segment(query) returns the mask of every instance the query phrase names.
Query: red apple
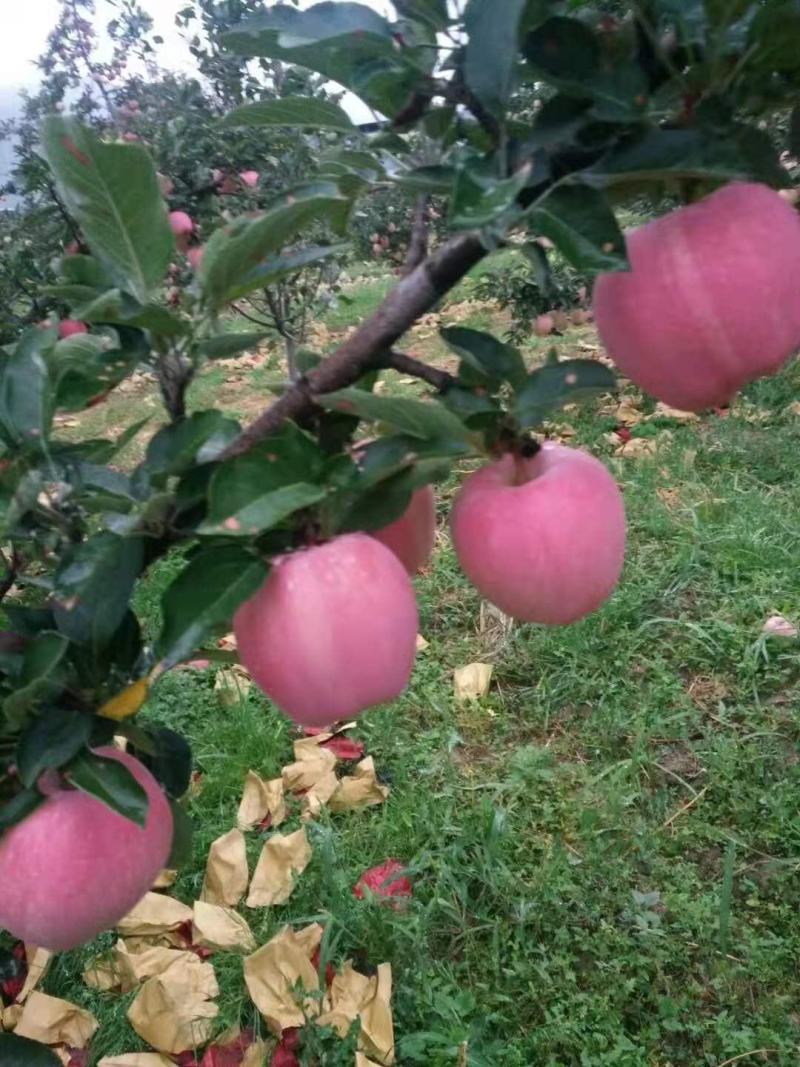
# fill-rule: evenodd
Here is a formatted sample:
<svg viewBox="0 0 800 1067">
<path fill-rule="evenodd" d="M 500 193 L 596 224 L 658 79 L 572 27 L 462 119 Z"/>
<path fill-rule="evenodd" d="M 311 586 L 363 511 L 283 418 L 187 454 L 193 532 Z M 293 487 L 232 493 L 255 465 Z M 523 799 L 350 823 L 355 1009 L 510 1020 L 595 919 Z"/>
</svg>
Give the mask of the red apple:
<svg viewBox="0 0 800 1067">
<path fill-rule="evenodd" d="M 187 250 L 187 258 L 195 274 L 200 269 L 205 249 L 203 245 L 198 245 Z"/>
<path fill-rule="evenodd" d="M 411 581 L 392 551 L 365 533 L 341 535 L 324 544 L 290 553 L 275 560 L 265 584 L 235 613 L 234 626 L 240 660 L 263 691 L 295 722 L 308 726 L 320 726 L 355 716 L 369 707 L 395 699 L 407 685 L 414 662 L 418 615 Z"/>
<path fill-rule="evenodd" d="M 404 514 L 392 523 L 378 530 L 370 531 L 370 535 L 378 540 L 393 552 L 411 575 L 415 574 L 427 564 L 432 554 L 435 540 L 436 520 L 435 495 L 432 487 L 428 485 L 415 491 Z"/>
<path fill-rule="evenodd" d="M 554 625 L 572 623 L 600 607 L 614 588 L 622 570 L 625 542 L 625 516 L 621 493 L 604 465 L 585 452 L 548 442 L 529 460 L 508 455 L 469 476 L 456 498 L 451 519 L 454 546 L 463 570 L 481 594 L 507 614 L 524 621 Z"/>
<path fill-rule="evenodd" d="M 182 211 L 174 211 L 169 214 L 170 225 L 175 236 L 182 236 L 191 235 L 194 231 L 194 223 L 191 217 L 186 213 Z"/>
<path fill-rule="evenodd" d="M 70 319 L 65 319 L 60 322 L 58 328 L 59 337 L 63 339 L 78 334 L 85 334 L 89 332 L 88 327 L 84 322 Z"/>
<path fill-rule="evenodd" d="M 111 747 L 98 749 L 98 754 L 119 762 L 129 769 L 148 795 L 149 807 L 145 828 L 139 827 L 86 793 L 71 788 L 50 792 L 40 807 L 0 838 L 0 926 L 23 940 L 54 951 L 73 948 L 116 924 L 146 893 L 169 857 L 173 827 L 172 814 L 163 791 L 147 769 L 131 756 Z"/>
<path fill-rule="evenodd" d="M 243 184 L 250 188 L 256 188 L 259 182 L 259 172 L 252 170 L 239 173 L 239 177 Z"/>
<path fill-rule="evenodd" d="M 781 197 L 763 184 L 732 183 L 696 204 L 681 208 L 630 233 L 627 243 L 632 270 L 601 275 L 595 285 L 593 306 L 601 339 L 622 372 L 658 399 L 675 408 L 695 411 L 726 403 L 741 386 L 761 376 L 775 373 L 800 345 L 800 301 L 797 287 L 800 274 L 800 217 Z"/>
<path fill-rule="evenodd" d="M 542 314 L 537 317 L 534 327 L 534 332 L 537 336 L 542 337 L 547 336 L 553 332 L 555 325 L 552 314 Z"/>
</svg>

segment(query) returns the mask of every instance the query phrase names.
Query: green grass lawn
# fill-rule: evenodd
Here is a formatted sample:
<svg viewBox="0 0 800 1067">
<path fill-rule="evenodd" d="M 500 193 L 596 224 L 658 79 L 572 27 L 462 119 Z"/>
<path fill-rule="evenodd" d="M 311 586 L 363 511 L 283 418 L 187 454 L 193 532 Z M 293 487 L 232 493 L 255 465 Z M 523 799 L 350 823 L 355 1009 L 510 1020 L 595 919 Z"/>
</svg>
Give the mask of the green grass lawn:
<svg viewBox="0 0 800 1067">
<path fill-rule="evenodd" d="M 607 460 L 624 489 L 631 536 L 622 585 L 601 612 L 570 628 L 502 627 L 482 613 L 479 597 L 459 572 L 447 533 L 447 515 L 457 479 L 440 488 L 440 534 L 433 564 L 417 582 L 422 632 L 428 641 L 406 695 L 393 706 L 364 714 L 356 730 L 392 791 L 387 804 L 364 813 L 322 816 L 310 826 L 314 857 L 286 906 L 244 911 L 260 944 L 286 923 L 324 922 L 326 951 L 335 963 L 393 964 L 398 1064 L 432 1067 L 656 1067 L 800 1062 L 800 856 L 799 643 L 761 636 L 762 623 L 774 611 L 800 619 L 800 417 L 788 411 L 800 388 L 800 367 L 752 388 L 727 417 L 710 416 L 695 424 L 665 423 L 673 434 L 651 458 L 617 458 L 605 436 L 615 420 L 596 413 L 605 401 L 558 418 L 575 430 L 574 440 Z M 190 807 L 196 827 L 193 862 L 182 871 L 173 893 L 190 903 L 199 893 L 209 843 L 232 826 L 247 769 L 273 778 L 291 758 L 291 728 L 256 692 L 232 709 L 217 702 L 212 673 L 183 671 L 163 678 L 143 714 L 185 732 L 192 742 L 205 787 Z M 144 1048 L 124 1019 L 130 998 L 92 992 L 79 977 L 86 962 L 114 940 L 109 934 L 90 947 L 58 957 L 43 988 L 92 1009 L 101 1022 L 92 1058 Z M 362 871 L 395 856 L 413 871 L 414 899 L 404 911 L 354 899 L 351 888 Z M 234 1022 L 259 1025 L 243 984 L 239 956 L 216 954 L 221 1029 Z M 495 665 L 492 692 L 479 704 L 457 705 L 453 699 L 452 670 L 477 659 Z M 156 570 L 140 593 L 137 608 L 152 631 L 157 625 L 159 593 L 180 561 L 170 559 Z M 317 1035 L 313 1062 L 352 1067 L 354 1043 Z M 249 407 L 260 369 L 228 386 L 233 411 Z M 223 384 L 207 377 L 196 387 L 195 400 Z M 356 300 L 357 319 L 371 306 L 372 291 Z M 256 831 L 248 836 L 253 862 L 264 840 Z M 568 348 L 592 333 L 574 331 L 562 343 Z"/>
</svg>

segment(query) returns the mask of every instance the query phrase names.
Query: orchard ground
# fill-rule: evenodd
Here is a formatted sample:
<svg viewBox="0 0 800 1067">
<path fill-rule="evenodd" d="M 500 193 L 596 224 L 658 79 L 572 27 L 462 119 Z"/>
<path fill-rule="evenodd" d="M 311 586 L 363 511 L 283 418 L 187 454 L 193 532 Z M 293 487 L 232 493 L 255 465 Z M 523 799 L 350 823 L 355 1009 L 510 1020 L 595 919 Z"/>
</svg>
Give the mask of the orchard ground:
<svg viewBox="0 0 800 1067">
<path fill-rule="evenodd" d="M 245 911 L 260 945 L 287 922 L 324 921 L 334 962 L 392 963 L 399 1065 L 654 1067 L 798 1062 L 800 1043 L 800 913 L 798 642 L 762 636 L 763 621 L 773 613 L 800 616 L 800 415 L 791 409 L 800 388 L 800 364 L 747 390 L 728 413 L 690 422 L 645 420 L 632 427 L 633 436 L 660 435 L 653 456 L 619 458 L 607 436 L 617 423 L 606 398 L 554 419 L 566 441 L 589 448 L 608 463 L 624 490 L 631 538 L 621 586 L 601 611 L 571 628 L 508 627 L 486 610 L 458 569 L 446 530 L 457 478 L 440 487 L 438 545 L 430 568 L 417 582 L 425 639 L 410 688 L 396 705 L 364 715 L 356 730 L 392 791 L 387 804 L 363 813 L 321 817 L 309 827 L 314 856 L 286 906 Z M 272 778 L 291 757 L 291 729 L 255 690 L 232 709 L 218 703 L 212 671 L 174 671 L 158 685 L 144 714 L 181 730 L 191 740 L 204 787 L 191 806 L 195 824 L 194 861 L 182 871 L 173 893 L 189 903 L 199 894 L 209 842 L 232 827 L 246 770 Z M 102 1024 L 92 1047 L 93 1058 L 143 1047 L 124 1017 L 131 998 L 94 993 L 81 983 L 83 965 L 113 940 L 110 934 L 84 949 L 58 958 L 43 988 L 92 1009 Z M 267 386 L 281 377 L 275 355 L 214 365 L 191 388 L 195 407 L 210 397 L 240 417 L 261 409 Z M 144 378 L 84 415 L 61 420 L 62 435 L 118 429 L 160 406 L 151 385 Z M 351 888 L 364 870 L 390 857 L 405 861 L 413 874 L 414 901 L 403 911 L 354 899 Z M 317 330 L 316 344 L 329 347 L 378 302 L 394 279 L 366 274 Z M 240 957 L 221 953 L 214 960 L 221 989 L 219 1027 L 257 1020 L 242 982 Z M 493 688 L 484 700 L 459 706 L 453 699 L 452 669 L 476 660 L 494 664 Z M 440 322 L 504 328 L 491 306 L 471 303 L 469 279 L 445 306 Z M 160 592 L 181 561 L 162 562 L 139 593 L 136 607 L 152 634 L 157 630 Z M 448 363 L 433 315 L 419 325 L 404 349 Z M 560 355 L 587 355 L 598 343 L 591 326 L 555 339 Z M 325 1065 L 352 1065 L 352 1044 L 332 1040 L 325 1045 Z M 385 389 L 416 393 L 423 387 L 387 372 Z M 524 351 L 531 364 L 544 357 L 549 342 L 534 340 Z M 646 415 L 655 405 L 627 387 Z M 252 862 L 263 838 L 248 835 Z M 136 460 L 136 441 L 124 458 Z"/>
</svg>

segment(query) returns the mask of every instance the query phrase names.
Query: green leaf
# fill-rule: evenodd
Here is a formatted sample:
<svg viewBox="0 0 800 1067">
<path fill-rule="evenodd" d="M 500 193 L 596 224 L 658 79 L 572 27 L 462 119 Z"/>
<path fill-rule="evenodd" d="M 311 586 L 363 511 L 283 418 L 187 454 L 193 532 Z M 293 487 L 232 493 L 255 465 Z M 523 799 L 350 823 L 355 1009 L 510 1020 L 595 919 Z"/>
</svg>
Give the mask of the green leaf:
<svg viewBox="0 0 800 1067">
<path fill-rule="evenodd" d="M 66 637 L 54 632 L 43 632 L 26 644 L 20 675 L 16 682 L 14 691 L 4 700 L 3 709 L 7 718 L 13 723 L 21 724 L 27 711 L 40 701 L 58 692 L 63 685 L 64 673 L 61 668 L 69 643 Z"/>
<path fill-rule="evenodd" d="M 441 329 L 440 334 L 447 345 L 463 360 L 487 379 L 498 382 L 508 381 L 517 389 L 525 381 L 527 373 L 524 361 L 518 350 L 510 344 L 503 343 L 489 333 L 459 326 L 454 326 Z"/>
<path fill-rule="evenodd" d="M 494 0 L 469 0 L 464 15 L 465 28 L 468 36 L 464 62 L 464 74 L 467 85 L 487 110 L 498 118 L 504 117 L 506 104 L 513 86 L 514 69 L 519 59 L 518 37 L 520 21 L 528 0 L 503 0 L 502 4 Z"/>
<path fill-rule="evenodd" d="M 197 553 L 167 589 L 162 600 L 163 624 L 156 648 L 157 653 L 167 667 L 173 666 L 196 650 L 213 628 L 229 623 L 236 609 L 262 585 L 267 575 L 267 565 L 239 545 L 229 544 L 205 549 Z"/>
<path fill-rule="evenodd" d="M 380 396 L 351 387 L 317 397 L 317 403 L 324 408 L 350 415 L 356 415 L 366 420 L 386 423 L 411 436 L 426 439 L 448 436 L 463 440 L 469 437 L 469 431 L 457 417 L 437 402 L 424 402 L 405 398 Z"/>
<path fill-rule="evenodd" d="M 127 767 L 117 760 L 101 756 L 94 752 L 83 749 L 68 767 L 69 779 L 75 787 L 90 795 L 114 811 L 141 827 L 146 823 L 149 804 L 146 792 Z"/>
<path fill-rule="evenodd" d="M 173 819 L 173 838 L 171 850 L 166 865 L 169 869 L 178 870 L 189 864 L 193 858 L 193 822 L 184 807 L 175 799 L 170 796 L 169 801 Z"/>
<path fill-rule="evenodd" d="M 218 474 L 212 480 L 208 518 L 198 527 L 198 533 L 249 537 L 269 530 L 296 512 L 323 500 L 328 493 L 324 487 L 302 482 L 283 486 L 269 491 L 259 491 L 254 466 L 241 462 L 234 475 L 242 481 L 235 486 L 229 484 Z M 241 500 L 246 495 L 247 501 Z"/>
<path fill-rule="evenodd" d="M 96 258 L 103 263 L 116 283 L 144 302 L 152 289 L 162 281 L 174 250 L 174 241 L 152 161 L 143 146 L 103 142 L 74 119 L 52 116 L 43 123 L 42 142 L 44 154 L 54 173 L 61 198 L 80 227 Z"/>
<path fill-rule="evenodd" d="M 110 329 L 105 333 L 77 334 L 59 341 L 55 346 L 49 359 L 49 364 L 54 385 L 56 406 L 61 410 L 74 411 L 84 409 L 90 401 L 103 395 L 134 371 L 143 354 L 143 347 L 131 345 L 124 349 L 115 331 Z"/>
<path fill-rule="evenodd" d="M 0 1033 L 0 1063 L 6 1064 L 10 1067 L 60 1067 L 61 1062 L 52 1050 L 40 1043 L 11 1033 Z"/>
<path fill-rule="evenodd" d="M 394 5 L 399 14 L 404 18 L 412 19 L 422 22 L 436 30 L 446 29 L 450 22 L 447 6 L 447 0 L 396 0 Z"/>
<path fill-rule="evenodd" d="M 550 238 L 564 257 L 581 272 L 595 272 L 628 269 L 628 263 L 624 238 L 613 213 L 602 193 L 583 185 L 553 186 L 529 213 L 529 227 L 534 234 Z"/>
<path fill-rule="evenodd" d="M 200 270 L 201 288 L 213 307 L 220 307 L 234 297 L 240 287 L 249 283 L 247 277 L 313 221 L 340 220 L 343 207 L 349 210 L 349 202 L 331 182 L 318 182 L 294 190 L 285 194 L 267 211 L 255 219 L 241 217 L 229 226 L 218 229 L 208 241 Z"/>
<path fill-rule="evenodd" d="M 35 789 L 29 788 L 19 792 L 10 800 L 0 807 L 0 834 L 21 822 L 45 801 L 45 796 Z M 0 1051 L 3 1047 L 2 1040 L 6 1035 L 0 1032 Z M 4 1062 L 0 1056 L 0 1063 Z"/>
<path fill-rule="evenodd" d="M 46 447 L 52 421 L 52 397 L 47 365 L 35 339 L 28 333 L 22 337 L 12 353 L 0 365 L 0 431 L 7 442 L 12 446 L 40 449 Z"/>
<path fill-rule="evenodd" d="M 394 175 L 394 180 L 400 187 L 410 191 L 446 194 L 451 192 L 458 173 L 454 167 L 445 165 L 419 166 L 411 170 Z"/>
<path fill-rule="evenodd" d="M 192 751 L 188 742 L 179 734 L 165 726 L 149 726 L 148 731 L 149 750 L 140 750 L 135 737 L 133 740 L 134 754 L 151 772 L 170 798 L 180 798 L 187 792 L 190 784 L 193 764 Z"/>
<path fill-rule="evenodd" d="M 213 461 L 238 433 L 240 428 L 237 422 L 225 416 L 219 410 L 208 410 L 194 413 L 180 422 L 163 427 L 150 441 L 143 466 L 150 475 L 174 475 L 183 473 L 195 464 Z"/>
<path fill-rule="evenodd" d="M 63 708 L 47 708 L 26 726 L 18 741 L 15 758 L 20 779 L 25 786 L 33 786 L 41 773 L 49 768 L 59 768 L 72 759 L 89 740 L 92 730 L 93 716 L 75 709 Z"/>
<path fill-rule="evenodd" d="M 393 25 L 364 4 L 326 1 L 302 11 L 286 4 L 279 4 L 244 22 L 224 35 L 223 42 L 226 47 L 242 56 L 261 56 L 284 60 L 313 70 L 351 90 L 378 111 L 392 115 L 404 107 L 420 78 L 420 73 L 398 55 L 393 37 Z"/>
<path fill-rule="evenodd" d="M 227 359 L 244 351 L 255 348 L 266 338 L 271 335 L 269 331 L 259 331 L 244 333 L 231 332 L 207 339 L 201 342 L 198 347 L 199 354 L 209 359 Z"/>
<path fill-rule="evenodd" d="M 144 551 L 142 539 L 134 537 L 126 538 L 107 531 L 100 531 L 79 545 L 64 559 L 55 576 L 55 594 L 58 599 L 55 615 L 59 631 L 77 643 L 90 644 L 96 648 L 104 646 L 112 637 L 125 616 L 135 582 L 144 566 Z"/>
<path fill-rule="evenodd" d="M 351 133 L 356 129 L 345 111 L 338 105 L 331 101 L 318 99 L 311 97 L 288 97 L 248 104 L 236 108 L 221 121 L 220 125 L 224 127 L 235 126 L 287 126 L 296 129 L 308 128 L 313 129 L 333 129 Z"/>
<path fill-rule="evenodd" d="M 94 256 L 81 254 L 63 256 L 59 264 L 60 275 L 66 281 L 76 286 L 87 287 L 97 290 L 103 290 L 109 288 L 108 277 L 100 262 Z"/>
<path fill-rule="evenodd" d="M 227 300 L 235 300 L 257 289 L 262 289 L 273 284 L 283 278 L 325 260 L 344 253 L 350 247 L 345 243 L 339 243 L 334 245 L 314 246 L 285 254 L 269 260 L 245 274 L 237 284 L 228 289 Z"/>
<path fill-rule="evenodd" d="M 189 327 L 187 322 L 163 306 L 153 303 L 142 304 L 129 295 L 118 289 L 112 289 L 97 293 L 83 304 L 74 307 L 73 314 L 78 318 L 89 323 L 100 323 L 121 324 L 148 330 L 156 334 L 171 337 L 183 336 L 188 333 Z"/>
<path fill-rule="evenodd" d="M 524 49 L 526 57 L 536 72 L 562 92 L 592 100 L 592 117 L 607 122 L 637 122 L 645 113 L 649 88 L 645 73 L 635 62 L 604 59 L 598 39 L 586 23 L 570 18 L 557 16 L 547 20 L 527 36 Z"/>
<path fill-rule="evenodd" d="M 515 205 L 517 197 L 530 180 L 533 166 L 529 163 L 524 165 L 508 179 L 499 180 L 495 173 L 484 170 L 475 165 L 468 165 L 458 171 L 450 209 L 450 221 L 455 228 L 471 228 L 490 225 Z"/>
<path fill-rule="evenodd" d="M 616 378 L 610 369 L 597 361 L 572 359 L 556 363 L 549 363 L 533 372 L 516 397 L 515 414 L 521 428 L 530 428 L 539 426 L 549 412 L 553 409 L 598 393 L 613 392 L 616 388 Z"/>
</svg>

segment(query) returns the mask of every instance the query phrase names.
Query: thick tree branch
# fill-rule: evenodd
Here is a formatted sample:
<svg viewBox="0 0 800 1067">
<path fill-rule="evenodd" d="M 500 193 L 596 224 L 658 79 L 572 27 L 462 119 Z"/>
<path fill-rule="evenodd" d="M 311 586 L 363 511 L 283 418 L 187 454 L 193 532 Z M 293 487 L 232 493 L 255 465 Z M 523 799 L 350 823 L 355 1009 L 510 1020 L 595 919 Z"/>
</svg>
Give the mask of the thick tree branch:
<svg viewBox="0 0 800 1067">
<path fill-rule="evenodd" d="M 410 240 L 407 254 L 402 272 L 404 276 L 409 274 L 424 261 L 428 254 L 428 213 L 430 202 L 430 195 L 423 193 L 418 196 L 415 203 Z"/>
<path fill-rule="evenodd" d="M 411 356 L 392 349 L 380 362 L 383 367 L 390 368 L 400 373 L 418 378 L 433 386 L 439 393 L 443 393 L 456 384 L 457 380 L 454 376 L 445 371 L 425 363 Z"/>
<path fill-rule="evenodd" d="M 157 376 L 164 404 L 170 417 L 170 421 L 174 423 L 181 421 L 186 415 L 185 397 L 186 391 L 194 376 L 194 369 L 190 360 L 185 356 L 176 351 L 170 351 L 160 356 L 157 366 Z"/>
<path fill-rule="evenodd" d="M 310 373 L 298 381 L 234 440 L 221 456 L 226 459 L 245 453 L 255 444 L 276 430 L 288 419 L 301 420 L 314 411 L 315 397 L 353 384 L 370 368 L 380 366 L 385 355 L 418 318 L 432 310 L 444 295 L 477 263 L 488 253 L 476 233 L 468 233 L 451 239 L 392 289 L 376 312 L 351 334 L 341 347 Z"/>
</svg>

